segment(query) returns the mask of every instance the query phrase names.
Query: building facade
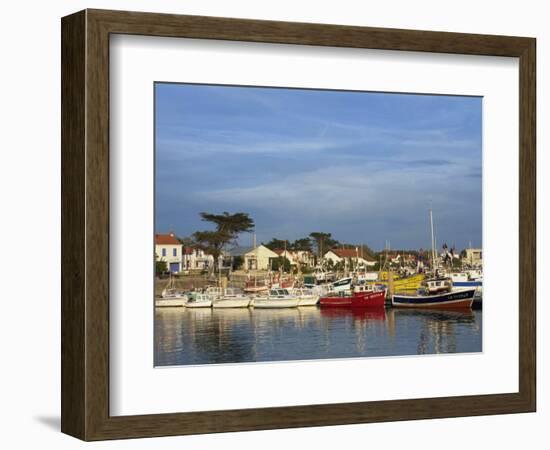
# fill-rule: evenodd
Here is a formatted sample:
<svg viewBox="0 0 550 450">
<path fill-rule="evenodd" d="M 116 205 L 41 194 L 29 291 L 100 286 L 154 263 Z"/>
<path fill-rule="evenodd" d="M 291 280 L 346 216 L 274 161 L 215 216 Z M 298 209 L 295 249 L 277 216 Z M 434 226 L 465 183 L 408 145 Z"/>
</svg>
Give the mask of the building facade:
<svg viewBox="0 0 550 450">
<path fill-rule="evenodd" d="M 227 257 L 229 257 L 233 260 L 237 257 L 242 258 L 243 262 L 241 269 L 248 271 L 254 271 L 258 270 L 265 271 L 271 269 L 271 260 L 279 257 L 279 255 L 263 245 L 260 245 L 256 247 L 237 247 L 232 249 L 227 252 Z"/>
<path fill-rule="evenodd" d="M 275 249 L 274 252 L 280 257 L 285 257 L 290 262 L 291 266 L 306 268 L 310 268 L 315 266 L 315 257 L 311 251 L 303 250 L 293 250 Z"/>
<path fill-rule="evenodd" d="M 183 247 L 182 270 L 186 271 L 193 270 L 207 270 L 213 267 L 214 260 L 214 256 L 206 254 L 203 250 L 189 247 Z"/>
<path fill-rule="evenodd" d="M 184 248 L 172 232 L 168 234 L 155 234 L 155 251 L 156 261 L 162 261 L 166 263 L 167 270 L 172 273 L 178 273 L 182 271 L 182 248 Z"/>
<path fill-rule="evenodd" d="M 259 245 L 248 252 L 244 255 L 244 265 L 247 270 L 261 270 L 265 271 L 270 269 L 270 260 L 279 257 L 276 253 L 271 250 L 263 245 Z"/>
<path fill-rule="evenodd" d="M 482 266 L 482 248 L 470 248 L 464 250 L 465 254 L 462 259 L 462 264 L 467 264 L 474 267 L 478 267 Z"/>
</svg>

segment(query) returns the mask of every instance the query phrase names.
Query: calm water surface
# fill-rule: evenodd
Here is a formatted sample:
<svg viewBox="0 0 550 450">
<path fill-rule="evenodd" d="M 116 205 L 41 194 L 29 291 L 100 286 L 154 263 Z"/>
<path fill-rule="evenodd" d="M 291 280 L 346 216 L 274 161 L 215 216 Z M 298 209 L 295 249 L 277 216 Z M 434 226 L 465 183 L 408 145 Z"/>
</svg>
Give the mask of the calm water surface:
<svg viewBox="0 0 550 450">
<path fill-rule="evenodd" d="M 156 308 L 155 327 L 155 366 L 319 359 L 355 357 L 409 355 L 444 353 L 482 352 L 482 311 L 436 311 L 389 309 L 377 311 L 311 307 L 282 309 L 214 309 Z"/>
</svg>

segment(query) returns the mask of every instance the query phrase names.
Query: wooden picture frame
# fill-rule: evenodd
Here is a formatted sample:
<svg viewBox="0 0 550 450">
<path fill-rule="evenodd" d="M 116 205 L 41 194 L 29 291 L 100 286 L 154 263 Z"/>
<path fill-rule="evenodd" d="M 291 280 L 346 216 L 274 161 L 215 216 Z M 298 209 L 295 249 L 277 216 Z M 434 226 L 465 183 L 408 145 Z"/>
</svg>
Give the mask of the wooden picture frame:
<svg viewBox="0 0 550 450">
<path fill-rule="evenodd" d="M 536 411 L 536 210 L 535 39 L 528 38 L 344 26 L 99 10 L 86 10 L 62 18 L 62 410 L 62 432 L 86 440 L 114 439 L 376 422 L 526 412 Z M 519 122 L 520 126 L 519 153 L 520 162 L 519 215 L 519 393 L 280 407 L 253 409 L 130 416 L 109 416 L 109 35 L 118 33 L 140 35 L 392 50 L 514 57 L 519 57 Z"/>
</svg>

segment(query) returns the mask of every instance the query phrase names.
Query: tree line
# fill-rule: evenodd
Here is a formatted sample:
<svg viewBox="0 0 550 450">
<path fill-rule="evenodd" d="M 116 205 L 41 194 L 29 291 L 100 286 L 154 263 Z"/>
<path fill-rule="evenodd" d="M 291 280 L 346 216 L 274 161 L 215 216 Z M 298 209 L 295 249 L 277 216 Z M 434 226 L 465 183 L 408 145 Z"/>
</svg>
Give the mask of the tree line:
<svg viewBox="0 0 550 450">
<path fill-rule="evenodd" d="M 255 223 L 248 213 L 241 212 L 231 213 L 225 211 L 220 214 L 205 212 L 200 213 L 201 220 L 212 224 L 215 229 L 196 231 L 189 237 L 178 237 L 179 241 L 185 246 L 197 248 L 212 256 L 216 262 L 227 245 L 237 245 L 237 240 L 240 234 L 254 232 Z M 286 249 L 292 251 L 310 251 L 320 257 L 329 250 L 335 248 L 357 248 L 356 244 L 343 243 L 334 238 L 330 232 L 315 231 L 304 237 L 291 241 L 277 238 L 273 238 L 263 245 L 272 250 L 279 249 Z M 375 253 L 366 245 L 362 243 L 363 254 L 373 257 Z"/>
</svg>

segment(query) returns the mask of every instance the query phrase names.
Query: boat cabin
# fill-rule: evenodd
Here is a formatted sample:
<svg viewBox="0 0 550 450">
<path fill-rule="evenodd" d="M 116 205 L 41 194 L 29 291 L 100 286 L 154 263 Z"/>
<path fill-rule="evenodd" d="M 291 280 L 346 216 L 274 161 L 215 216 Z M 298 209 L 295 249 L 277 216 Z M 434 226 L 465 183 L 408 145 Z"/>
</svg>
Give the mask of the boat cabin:
<svg viewBox="0 0 550 450">
<path fill-rule="evenodd" d="M 353 290 L 357 293 L 368 292 L 374 292 L 375 290 L 374 286 L 372 285 L 361 285 L 359 286 L 355 286 Z"/>
<path fill-rule="evenodd" d="M 211 299 L 209 295 L 204 293 L 196 292 L 191 292 L 188 296 L 188 303 L 203 302 L 210 301 Z"/>
<path fill-rule="evenodd" d="M 461 272 L 459 273 L 452 273 L 449 275 L 452 281 L 455 282 L 466 282 L 470 281 L 469 276 L 467 273 Z"/>
<path fill-rule="evenodd" d="M 244 293 L 242 289 L 236 288 L 226 288 L 225 291 L 225 296 L 240 296 L 244 295 Z"/>
<path fill-rule="evenodd" d="M 269 297 L 283 298 L 286 297 L 290 296 L 290 294 L 288 290 L 286 289 L 271 289 L 269 292 Z"/>
<path fill-rule="evenodd" d="M 205 293 L 211 296 L 218 297 L 222 295 L 223 295 L 223 288 L 219 287 L 211 286 L 206 288 Z"/>
<path fill-rule="evenodd" d="M 449 292 L 452 290 L 452 280 L 449 278 L 438 278 L 434 279 L 425 280 L 422 285 L 423 289 L 429 294 L 433 294 Z"/>
<path fill-rule="evenodd" d="M 306 287 L 302 288 L 296 288 L 291 292 L 295 295 L 299 296 L 310 295 L 314 295 L 313 291 L 311 288 L 307 288 Z"/>
<path fill-rule="evenodd" d="M 351 277 L 347 277 L 339 280 L 333 283 L 331 287 L 333 291 L 339 292 L 340 291 L 347 290 L 351 289 L 352 279 Z"/>
</svg>

